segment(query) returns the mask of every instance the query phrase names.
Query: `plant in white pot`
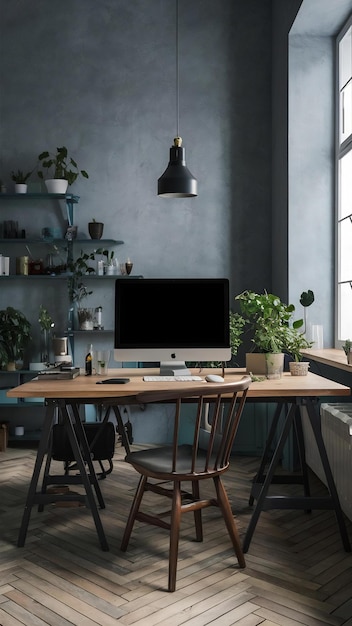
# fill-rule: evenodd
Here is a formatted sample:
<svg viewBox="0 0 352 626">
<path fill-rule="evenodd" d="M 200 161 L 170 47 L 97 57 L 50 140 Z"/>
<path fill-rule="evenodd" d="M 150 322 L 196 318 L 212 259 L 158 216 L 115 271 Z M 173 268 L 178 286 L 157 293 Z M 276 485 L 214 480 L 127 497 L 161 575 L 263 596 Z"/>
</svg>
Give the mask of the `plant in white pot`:
<svg viewBox="0 0 352 626">
<path fill-rule="evenodd" d="M 82 306 L 82 302 L 90 295 L 93 293 L 90 289 L 89 291 L 84 283 L 84 276 L 95 273 L 94 268 L 88 263 L 96 258 L 94 252 L 88 254 L 81 250 L 80 255 L 78 258 L 68 263 L 68 269 L 71 274 L 68 281 L 69 301 L 77 306 L 77 313 L 79 326 L 81 330 L 93 330 L 94 309 Z"/>
<path fill-rule="evenodd" d="M 21 170 L 18 169 L 17 172 L 12 171 L 11 175 L 11 179 L 15 182 L 15 193 L 27 193 L 27 187 L 28 189 L 27 181 L 31 175 L 33 171 L 26 173 L 25 173 Z"/>
<path fill-rule="evenodd" d="M 16 368 L 16 361 L 22 360 L 24 355 L 24 351 L 31 338 L 31 324 L 22 312 L 11 307 L 7 307 L 6 309 L 0 310 L 0 361 L 1 367 L 5 366 L 8 371 L 14 371 Z"/>
<path fill-rule="evenodd" d="M 66 193 L 68 186 L 73 184 L 80 174 L 86 179 L 90 178 L 88 174 L 85 170 L 80 170 L 76 162 L 73 158 L 68 156 L 68 152 L 67 147 L 63 146 L 57 148 L 54 154 L 47 151 L 42 152 L 38 157 L 40 166 L 46 170 L 45 175 L 42 170 L 38 170 L 38 175 L 40 179 L 45 181 L 48 193 Z"/>
<path fill-rule="evenodd" d="M 283 372 L 284 354 L 287 342 L 287 335 L 295 308 L 293 304 L 285 305 L 278 296 L 265 291 L 261 294 L 246 290 L 234 298 L 239 301 L 242 314 L 246 321 L 247 329 L 252 335 L 252 341 L 254 345 L 254 352 L 246 355 L 246 362 L 247 370 L 257 374 L 265 374 L 269 377 L 280 378 Z M 303 320 L 298 320 L 293 323 L 294 328 L 298 328 L 303 324 Z M 258 352 L 262 353 L 260 359 L 250 357 Z"/>
<path fill-rule="evenodd" d="M 302 350 L 312 347 L 312 342 L 307 339 L 304 333 L 299 331 L 299 329 L 290 327 L 287 332 L 285 350 L 290 355 L 293 360 L 289 362 L 290 375 L 297 376 L 307 375 L 310 363 L 307 361 L 303 361 L 303 357 Z"/>
</svg>

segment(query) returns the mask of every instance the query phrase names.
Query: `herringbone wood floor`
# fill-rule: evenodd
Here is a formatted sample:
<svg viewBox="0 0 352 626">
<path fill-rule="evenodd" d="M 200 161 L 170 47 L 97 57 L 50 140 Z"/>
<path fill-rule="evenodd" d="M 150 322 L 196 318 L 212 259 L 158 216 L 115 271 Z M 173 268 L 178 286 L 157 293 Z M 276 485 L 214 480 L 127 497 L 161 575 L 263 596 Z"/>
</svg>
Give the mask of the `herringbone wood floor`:
<svg viewBox="0 0 352 626">
<path fill-rule="evenodd" d="M 352 625 L 352 555 L 343 551 L 333 512 L 316 510 L 311 514 L 295 511 L 270 511 L 262 513 L 246 558 L 247 569 L 239 569 L 218 509 L 204 510 L 205 536 L 202 545 L 193 541 L 193 515 L 187 515 L 183 518 L 176 593 L 166 593 L 168 536 L 165 531 L 137 523 L 127 553 L 120 553 L 119 546 L 138 476 L 123 460 L 122 448 L 116 447 L 113 473 L 100 482 L 106 504 L 101 516 L 110 546 L 109 553 L 100 549 L 91 515 L 84 507 L 61 507 L 50 505 L 41 513 L 33 510 L 25 548 L 17 548 L 16 543 L 26 493 L 34 462 L 35 450 L 10 448 L 0 454 L 0 626 L 112 626 L 116 624 L 137 626 L 176 625 L 249 626 Z M 237 457 L 226 475 L 225 481 L 241 535 L 245 532 L 250 515 L 248 500 L 250 483 L 258 464 L 258 459 Z M 326 489 L 313 475 L 313 494 Z M 149 494 L 151 507 L 157 506 L 155 494 Z M 347 520 L 349 534 L 352 541 L 352 523 Z"/>
</svg>

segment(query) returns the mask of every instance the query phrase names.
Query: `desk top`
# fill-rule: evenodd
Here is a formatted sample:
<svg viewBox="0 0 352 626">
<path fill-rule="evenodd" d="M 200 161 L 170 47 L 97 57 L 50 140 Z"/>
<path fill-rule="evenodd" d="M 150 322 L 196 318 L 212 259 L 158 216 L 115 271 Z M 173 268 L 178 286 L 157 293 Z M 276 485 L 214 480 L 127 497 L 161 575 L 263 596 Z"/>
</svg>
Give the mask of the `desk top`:
<svg viewBox="0 0 352 626">
<path fill-rule="evenodd" d="M 98 402 L 104 399 L 133 397 L 142 391 L 163 389 L 167 386 L 177 389 L 186 386 L 199 386 L 202 382 L 173 383 L 159 382 L 143 382 L 143 375 L 154 375 L 159 373 L 158 369 L 125 368 L 121 369 L 110 369 L 108 374 L 104 379 L 118 376 L 131 378 L 128 384 L 120 384 L 98 385 L 96 381 L 103 380 L 102 376 L 89 376 L 81 375 L 72 380 L 43 380 L 33 379 L 6 392 L 8 397 L 40 397 L 60 399 L 93 399 Z M 289 373 L 284 373 L 281 379 L 271 380 L 265 379 L 261 381 L 251 383 L 247 397 L 256 398 L 307 397 L 332 396 L 345 396 L 350 395 L 351 391 L 349 387 L 309 372 L 307 376 L 293 376 Z M 238 368 L 230 368 L 225 370 L 225 382 L 236 381 L 245 374 L 245 370 Z M 201 370 L 193 369 L 191 373 L 204 376 L 208 373 L 222 374 L 220 369 L 207 369 Z M 211 384 L 204 381 L 205 386 Z"/>
<path fill-rule="evenodd" d="M 309 359 L 352 373 L 352 365 L 347 364 L 347 358 L 342 348 L 340 349 L 330 348 L 318 349 L 311 348 L 309 349 L 302 350 L 302 354 L 308 359 Z"/>
</svg>

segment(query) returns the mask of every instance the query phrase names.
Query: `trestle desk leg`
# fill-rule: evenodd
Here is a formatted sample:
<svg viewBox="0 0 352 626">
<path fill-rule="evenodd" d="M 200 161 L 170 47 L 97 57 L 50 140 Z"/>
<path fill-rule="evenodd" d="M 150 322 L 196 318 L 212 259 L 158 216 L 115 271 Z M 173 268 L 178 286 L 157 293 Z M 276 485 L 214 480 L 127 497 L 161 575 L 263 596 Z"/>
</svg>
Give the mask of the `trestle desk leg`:
<svg viewBox="0 0 352 626">
<path fill-rule="evenodd" d="M 83 454 L 87 460 L 87 464 L 89 468 L 90 476 L 86 473 L 85 463 L 83 459 L 71 416 L 67 406 L 62 406 L 62 413 L 67 426 L 67 431 L 72 450 L 76 461 L 81 480 L 85 490 L 87 503 L 91 511 L 101 545 L 101 549 L 108 552 L 109 548 L 92 489 L 91 479 L 95 488 L 98 499 L 105 506 L 97 479 L 95 473 L 92 461 L 90 457 L 89 447 L 79 415 L 79 411 L 75 405 L 73 411 L 75 421 L 79 440 L 82 446 Z"/>
<path fill-rule="evenodd" d="M 45 455 L 48 449 L 55 412 L 55 407 L 53 403 L 48 404 L 46 409 L 41 437 L 39 444 L 33 472 L 29 488 L 27 495 L 26 502 L 21 524 L 17 543 L 18 547 L 23 547 L 25 542 L 32 508 L 36 501 L 36 494 L 39 478 Z"/>
<path fill-rule="evenodd" d="M 257 523 L 261 512 L 264 508 L 264 504 L 266 496 L 274 475 L 276 467 L 281 457 L 282 452 L 291 427 L 294 417 L 296 406 L 291 404 L 285 419 L 282 431 L 277 445 L 267 472 L 254 509 L 247 529 L 243 544 L 243 552 L 247 553 Z"/>
</svg>

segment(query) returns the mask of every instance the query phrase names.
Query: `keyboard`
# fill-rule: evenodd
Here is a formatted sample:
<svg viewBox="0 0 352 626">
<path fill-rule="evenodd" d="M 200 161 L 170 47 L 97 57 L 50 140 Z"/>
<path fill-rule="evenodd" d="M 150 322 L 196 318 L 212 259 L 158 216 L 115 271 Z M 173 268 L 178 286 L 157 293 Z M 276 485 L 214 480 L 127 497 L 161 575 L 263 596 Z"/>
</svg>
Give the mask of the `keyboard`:
<svg viewBox="0 0 352 626">
<path fill-rule="evenodd" d="M 146 382 L 187 382 L 200 381 L 204 380 L 199 376 L 191 375 L 147 375 L 142 378 Z"/>
</svg>

